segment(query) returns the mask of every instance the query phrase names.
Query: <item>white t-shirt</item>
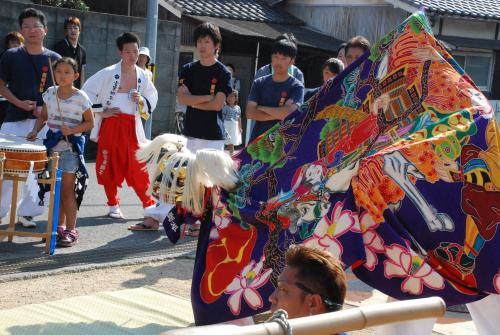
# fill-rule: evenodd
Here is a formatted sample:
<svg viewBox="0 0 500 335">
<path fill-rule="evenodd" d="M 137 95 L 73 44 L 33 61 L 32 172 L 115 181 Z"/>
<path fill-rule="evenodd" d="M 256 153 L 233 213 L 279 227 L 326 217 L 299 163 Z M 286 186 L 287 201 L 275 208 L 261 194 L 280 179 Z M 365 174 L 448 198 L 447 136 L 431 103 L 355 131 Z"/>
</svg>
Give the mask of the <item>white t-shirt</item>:
<svg viewBox="0 0 500 335">
<path fill-rule="evenodd" d="M 59 99 L 59 104 L 64 122 L 66 127 L 73 128 L 81 124 L 83 120 L 83 115 L 85 111 L 91 108 L 92 104 L 89 98 L 85 92 L 81 90 L 77 90 L 72 96 L 67 99 Z M 50 129 L 54 131 L 60 131 L 62 124 L 60 114 L 58 110 L 58 105 L 56 99 L 56 90 L 54 86 L 52 86 L 42 95 L 44 103 L 47 105 L 48 117 L 47 124 Z M 80 136 L 81 132 L 73 135 Z"/>
</svg>

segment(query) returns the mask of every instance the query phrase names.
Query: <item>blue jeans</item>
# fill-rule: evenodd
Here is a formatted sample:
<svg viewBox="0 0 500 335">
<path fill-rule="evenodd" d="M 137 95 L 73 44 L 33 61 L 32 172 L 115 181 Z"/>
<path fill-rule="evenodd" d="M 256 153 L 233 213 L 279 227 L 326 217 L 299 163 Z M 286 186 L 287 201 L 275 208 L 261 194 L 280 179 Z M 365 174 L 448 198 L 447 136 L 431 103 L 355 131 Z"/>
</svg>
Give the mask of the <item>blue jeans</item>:
<svg viewBox="0 0 500 335">
<path fill-rule="evenodd" d="M 70 150 L 66 150 L 64 151 L 58 152 L 59 154 L 58 169 L 62 171 L 64 173 L 76 173 L 77 170 L 79 165 L 79 156 L 77 152 L 74 152 Z M 49 171 L 53 170 L 52 169 L 52 161 L 49 161 Z M 52 155 L 52 151 L 51 150 L 50 155 Z"/>
</svg>

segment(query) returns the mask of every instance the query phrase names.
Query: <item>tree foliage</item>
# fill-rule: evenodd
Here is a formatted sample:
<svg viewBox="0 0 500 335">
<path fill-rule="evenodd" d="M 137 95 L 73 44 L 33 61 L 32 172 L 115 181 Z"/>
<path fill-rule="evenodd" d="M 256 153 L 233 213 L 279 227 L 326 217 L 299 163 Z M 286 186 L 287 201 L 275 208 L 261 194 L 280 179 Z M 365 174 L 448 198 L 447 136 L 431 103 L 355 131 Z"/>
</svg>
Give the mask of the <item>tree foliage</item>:
<svg viewBox="0 0 500 335">
<path fill-rule="evenodd" d="M 75 9 L 80 10 L 87 11 L 89 10 L 89 6 L 87 6 L 84 0 L 42 0 L 40 4 L 51 6 L 65 8 Z M 39 1 L 35 1 L 33 2 L 39 3 Z"/>
</svg>

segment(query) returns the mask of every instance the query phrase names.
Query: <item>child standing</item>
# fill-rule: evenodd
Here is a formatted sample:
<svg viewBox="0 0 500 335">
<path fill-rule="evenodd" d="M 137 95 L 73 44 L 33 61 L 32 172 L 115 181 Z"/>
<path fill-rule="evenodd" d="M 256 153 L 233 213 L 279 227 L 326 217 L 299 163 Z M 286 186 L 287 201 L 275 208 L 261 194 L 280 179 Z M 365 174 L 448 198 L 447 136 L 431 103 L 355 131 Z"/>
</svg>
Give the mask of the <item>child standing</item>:
<svg viewBox="0 0 500 335">
<path fill-rule="evenodd" d="M 33 141 L 46 122 L 49 128 L 47 138 L 44 143 L 50 156 L 54 152 L 59 152 L 59 168 L 62 172 L 59 223 L 58 221 L 58 246 L 67 247 L 73 246 L 79 240 L 79 234 L 76 227 L 77 203 L 75 193 L 75 187 L 76 171 L 79 170 L 86 174 L 83 157 L 85 138 L 82 133 L 91 129 L 94 124 L 93 112 L 91 108 L 92 104 L 86 93 L 74 87 L 73 83 L 79 76 L 77 62 L 71 58 L 65 57 L 56 61 L 54 65 L 54 71 L 55 81 L 59 86 L 50 87 L 43 95 L 44 104 L 41 114 L 37 120 L 33 129 L 27 136 L 28 140 Z"/>
<path fill-rule="evenodd" d="M 242 142 L 241 135 L 242 131 L 241 122 L 241 111 L 240 106 L 238 106 L 238 90 L 233 90 L 228 96 L 226 100 L 227 104 L 223 107 L 222 114 L 223 114 L 224 126 L 228 135 L 225 143 L 231 155 L 232 155 L 234 151 L 234 147 L 240 145 Z"/>
</svg>

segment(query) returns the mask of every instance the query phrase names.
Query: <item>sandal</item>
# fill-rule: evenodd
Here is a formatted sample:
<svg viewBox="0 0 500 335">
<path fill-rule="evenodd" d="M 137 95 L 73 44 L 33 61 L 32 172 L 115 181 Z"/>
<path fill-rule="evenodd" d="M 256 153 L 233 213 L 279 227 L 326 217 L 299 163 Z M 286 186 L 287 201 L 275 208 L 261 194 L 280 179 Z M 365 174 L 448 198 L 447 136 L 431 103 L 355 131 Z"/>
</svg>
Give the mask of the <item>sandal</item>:
<svg viewBox="0 0 500 335">
<path fill-rule="evenodd" d="M 195 237 L 199 237 L 201 224 L 195 223 L 196 224 L 192 224 L 185 233 L 186 236 Z"/>
<path fill-rule="evenodd" d="M 79 233 L 76 229 L 74 230 L 65 230 L 62 237 L 57 241 L 57 246 L 62 247 L 71 247 L 78 243 L 79 237 Z"/>
<path fill-rule="evenodd" d="M 141 222 L 130 226 L 129 225 L 128 230 L 135 231 L 158 231 L 159 229 L 159 222 L 155 221 L 153 221 L 157 224 L 154 224 L 150 225 L 145 222 Z"/>
</svg>

